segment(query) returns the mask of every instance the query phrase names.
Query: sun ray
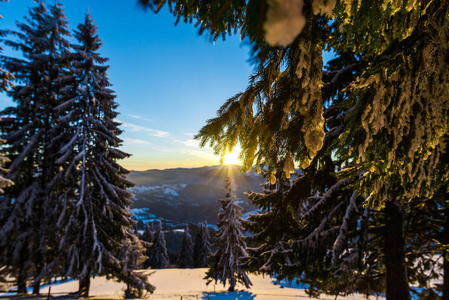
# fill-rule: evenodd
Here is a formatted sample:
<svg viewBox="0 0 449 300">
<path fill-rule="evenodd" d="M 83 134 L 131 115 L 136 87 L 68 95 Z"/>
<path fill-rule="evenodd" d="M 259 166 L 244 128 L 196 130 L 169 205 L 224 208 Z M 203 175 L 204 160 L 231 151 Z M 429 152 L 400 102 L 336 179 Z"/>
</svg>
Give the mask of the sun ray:
<svg viewBox="0 0 449 300">
<path fill-rule="evenodd" d="M 240 159 L 239 161 L 238 154 L 233 152 L 232 153 L 228 153 L 224 156 L 223 163 L 223 164 L 227 165 L 231 165 L 240 164 Z"/>
<path fill-rule="evenodd" d="M 241 147 L 237 146 L 230 152 L 228 152 L 224 155 L 223 160 L 223 164 L 226 165 L 241 165 L 241 160 L 239 159 L 239 155 L 241 151 Z"/>
</svg>

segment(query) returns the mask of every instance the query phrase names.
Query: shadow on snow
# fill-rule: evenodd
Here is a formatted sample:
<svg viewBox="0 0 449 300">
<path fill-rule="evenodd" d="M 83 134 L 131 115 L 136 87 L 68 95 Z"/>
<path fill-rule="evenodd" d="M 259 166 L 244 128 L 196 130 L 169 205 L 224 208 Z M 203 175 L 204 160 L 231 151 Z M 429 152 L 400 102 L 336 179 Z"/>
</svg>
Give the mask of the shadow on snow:
<svg viewBox="0 0 449 300">
<path fill-rule="evenodd" d="M 219 300 L 223 299 L 231 300 L 229 299 L 238 300 L 251 300 L 255 299 L 256 295 L 251 292 L 245 291 L 237 291 L 235 292 L 203 292 L 203 293 L 199 299 L 206 300 Z"/>
</svg>

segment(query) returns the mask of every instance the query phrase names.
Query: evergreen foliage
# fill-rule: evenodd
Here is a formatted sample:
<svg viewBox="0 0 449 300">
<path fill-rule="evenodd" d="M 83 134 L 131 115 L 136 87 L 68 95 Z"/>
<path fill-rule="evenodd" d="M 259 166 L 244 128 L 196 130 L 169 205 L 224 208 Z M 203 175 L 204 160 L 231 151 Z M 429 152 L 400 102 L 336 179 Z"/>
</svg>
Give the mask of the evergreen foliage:
<svg viewBox="0 0 449 300">
<path fill-rule="evenodd" d="M 439 199 L 440 189 L 447 192 L 449 179 L 446 156 L 449 131 L 449 76 L 445 63 L 449 57 L 449 3 L 445 1 L 307 1 L 251 1 L 243 3 L 234 1 L 142 1 L 141 5 L 158 12 L 167 2 L 178 21 L 195 21 L 201 32 L 209 31 L 212 37 L 238 32 L 252 44 L 255 70 L 246 91 L 231 98 L 219 109 L 217 117 L 208 121 L 197 136 L 203 145 L 210 144 L 217 154 L 223 155 L 240 142 L 244 168 L 248 170 L 255 164 L 256 170 L 267 169 L 267 182 L 277 187 L 265 195 L 250 195 L 263 212 L 251 218 L 248 226 L 253 231 L 254 251 L 266 254 L 259 257 L 254 254 L 248 262 L 250 267 L 266 273 L 277 273 L 286 278 L 302 277 L 313 282 L 312 286 L 337 293 L 356 291 L 371 293 L 385 292 L 388 299 L 410 299 L 408 283 L 416 281 L 417 272 L 413 263 L 419 261 L 418 267 L 430 268 L 434 263 L 430 256 L 418 255 L 419 251 L 433 247 L 416 231 L 427 223 L 430 237 L 446 231 L 440 217 L 447 204 L 433 205 L 427 211 L 419 208 Z M 322 49 L 332 50 L 337 58 L 323 68 Z M 287 185 L 295 164 L 302 166 L 302 175 Z M 287 218 L 272 230 L 265 226 L 276 223 L 278 213 Z M 449 294 L 449 276 L 443 287 Z M 266 237 L 258 240 L 258 233 Z"/>
<path fill-rule="evenodd" d="M 145 253 L 146 249 L 143 244 L 147 244 L 145 242 L 143 243 L 135 236 L 131 236 L 131 239 L 125 239 L 122 243 L 121 249 L 119 254 L 120 262 L 121 266 L 123 267 L 123 271 L 126 275 L 126 280 L 127 288 L 125 291 L 125 299 L 132 298 L 140 298 L 144 297 L 147 291 L 152 293 L 155 289 L 155 287 L 147 283 L 145 276 L 134 271 L 142 268 L 144 261 L 148 258 L 142 253 Z"/>
<path fill-rule="evenodd" d="M 0 194 L 5 192 L 4 191 L 3 188 L 8 187 L 14 184 L 11 180 L 4 177 L 3 174 L 7 173 L 8 170 L 3 167 L 6 163 L 10 162 L 10 161 L 7 157 L 3 156 L 0 152 Z M 0 146 L 6 142 L 5 140 L 0 139 Z M 1 118 L 0 121 L 1 123 Z"/>
<path fill-rule="evenodd" d="M 291 208 L 286 205 L 285 196 L 285 192 L 291 186 L 287 180 L 282 181 L 280 180 L 274 184 L 267 182 L 263 194 L 252 193 L 247 196 L 263 211 L 259 213 L 249 215 L 247 220 L 243 220 L 243 225 L 248 231 L 252 233 L 247 239 L 248 245 L 251 245 L 247 249 L 249 256 L 245 263 L 246 267 L 250 270 L 256 272 L 262 269 L 269 274 L 277 274 L 282 277 L 282 273 L 278 266 L 277 262 L 269 258 L 270 250 L 276 246 L 278 242 L 287 238 L 280 233 L 291 234 L 292 231 L 296 231 L 299 226 L 298 222 L 293 218 Z M 266 171 L 263 176 L 267 176 Z M 271 262 L 266 264 L 268 260 Z"/>
<path fill-rule="evenodd" d="M 153 223 L 151 223 L 151 228 L 148 222 L 145 227 L 144 232 L 142 236 L 142 240 L 145 242 L 147 246 L 145 246 L 147 259 L 143 264 L 143 268 L 147 269 L 151 267 L 152 252 L 153 248 L 155 233 Z"/>
<path fill-rule="evenodd" d="M 225 192 L 226 190 L 226 198 L 218 200 L 222 206 L 222 210 L 218 214 L 219 220 L 217 238 L 214 244 L 215 250 L 210 258 L 210 267 L 206 273 L 207 285 L 212 281 L 219 281 L 225 285 L 229 282 L 229 291 L 235 291 L 235 287 L 237 283 L 244 284 L 248 289 L 252 284 L 246 273 L 241 266 L 241 260 L 249 256 L 246 251 L 246 245 L 243 240 L 242 225 L 241 226 L 243 210 L 239 205 L 235 203 L 236 197 L 234 193 L 235 187 L 228 176 L 226 180 Z"/>
<path fill-rule="evenodd" d="M 178 267 L 181 268 L 193 268 L 194 265 L 193 260 L 193 244 L 189 229 L 188 224 L 186 224 L 182 240 L 178 258 Z"/>
<path fill-rule="evenodd" d="M 161 221 L 159 219 L 159 223 L 156 229 L 154 236 L 154 242 L 152 248 L 150 260 L 150 267 L 155 269 L 159 269 L 168 268 L 170 264 L 167 252 L 166 243 Z"/>
<path fill-rule="evenodd" d="M 3 274 L 17 278 L 18 293 L 26 293 L 26 282 L 32 280 L 34 293 L 38 294 L 41 280 L 57 275 L 79 279 L 80 287 L 79 296 L 88 296 L 91 276 L 107 275 L 129 283 L 132 288 L 153 292 L 154 288 L 142 276 L 130 271 L 142 258 L 143 249 L 132 230 L 136 222 L 131 219 L 130 207 L 132 194 L 125 189 L 133 185 L 124 177 L 128 172 L 116 162 L 130 155 L 118 149 L 122 142 L 118 137 L 122 131 L 118 128 L 119 124 L 115 121 L 117 104 L 106 74 L 108 67 L 104 64 L 108 61 L 98 53 L 101 43 L 97 35 L 97 28 L 88 14 L 74 35 L 79 45 L 70 45 L 66 38 L 70 35 L 62 5 L 57 3 L 47 8 L 41 0 L 36 7 L 30 9 L 24 23 L 18 23 L 19 32 L 10 32 L 17 39 L 5 41 L 6 45 L 22 52 L 23 58 L 3 57 L 6 69 L 14 75 L 17 83 L 7 92 L 17 106 L 6 108 L 2 113 L 1 130 L 6 143 L 2 150 L 10 158 L 8 180 L 14 181 L 15 185 L 8 187 L 0 198 L 0 254 Z"/>
<path fill-rule="evenodd" d="M 80 295 L 88 297 L 90 276 L 98 274 L 111 274 L 115 277 L 124 278 L 123 267 L 117 258 L 120 250 L 120 241 L 135 239 L 132 228 L 135 224 L 129 211 L 132 193 L 125 190 L 133 184 L 124 177 L 129 172 L 118 164 L 116 161 L 131 156 L 117 149 L 122 141 L 117 137 L 122 133 L 114 119 L 118 114 L 115 110 L 117 106 L 106 73 L 108 66 L 103 65 L 108 61 L 98 53 L 101 43 L 91 16 L 87 13 L 84 23 L 80 24 L 74 34 L 79 44 L 71 46 L 75 51 L 71 56 L 70 76 L 66 77 L 67 82 L 61 102 L 55 109 L 61 117 L 57 127 L 60 131 L 62 143 L 57 155 L 56 162 L 61 168 L 54 181 L 65 190 L 59 196 L 59 200 L 65 205 L 58 219 L 58 225 L 63 228 L 64 238 L 58 246 L 66 253 L 67 266 L 66 275 L 80 279 Z M 139 282 L 142 287 L 147 284 L 136 277 L 132 277 L 133 281 Z"/>
<path fill-rule="evenodd" d="M 208 267 L 208 258 L 211 252 L 209 232 L 207 226 L 207 220 L 204 225 L 199 223 L 199 230 L 195 238 L 194 251 L 193 249 L 194 267 L 197 268 L 203 268 Z"/>
<path fill-rule="evenodd" d="M 4 92 L 8 90 L 8 88 L 12 85 L 11 81 L 14 77 L 10 72 L 2 68 L 2 66 L 0 66 L 0 92 Z M 4 37 L 6 35 L 7 31 L 1 30 L 0 31 L 0 37 Z M 8 2 L 8 0 L 0 0 L 0 2 Z M 0 47 L 0 53 L 4 50 L 2 49 L 4 48 Z M 2 17 L 0 14 L 0 19 L 2 19 Z M 0 181 L 2 178 L 4 177 L 0 177 Z"/>
<path fill-rule="evenodd" d="M 16 78 L 16 85 L 9 90 L 8 94 L 17 105 L 3 110 L 2 131 L 7 142 L 2 148 L 11 161 L 7 178 L 15 182 L 1 198 L 2 223 L 0 228 L 2 257 L 9 258 L 7 264 L 13 266 L 20 292 L 26 292 L 26 281 L 34 278 L 34 294 L 39 292 L 40 277 L 44 275 L 44 271 L 56 254 L 54 226 L 61 203 L 57 201 L 54 190 L 48 183 L 52 182 L 58 170 L 54 160 L 59 144 L 55 127 L 58 116 L 55 111 L 62 93 L 62 79 L 67 74 L 69 43 L 66 38 L 70 35 L 67 26 L 67 22 L 60 4 L 55 4 L 47 9 L 41 1 L 37 6 L 29 10 L 29 14 L 24 23 L 16 23 L 20 31 L 12 33 L 17 40 L 7 40 L 5 44 L 22 52 L 24 58 L 4 58 L 6 68 Z"/>
<path fill-rule="evenodd" d="M 7 171 L 8 170 L 2 167 L 10 160 L 8 158 L 1 155 L 1 152 L 0 154 L 0 193 L 4 193 L 3 188 L 7 187 L 12 185 L 14 183 L 12 181 L 4 177 L 4 175 Z M 0 65 L 0 92 L 4 92 L 8 90 L 8 89 L 11 85 L 11 81 L 9 81 L 15 77 L 12 74 L 6 70 L 4 70 Z M 7 141 L 0 139 L 0 145 L 4 144 Z M 1 31 L 0 32 L 0 37 L 3 37 L 5 34 L 5 32 Z M 1 53 L 3 49 L 1 46 L 0 49 L 0 53 Z M 1 2 L 7 2 L 5 0 L 1 0 Z M 1 15 L 0 18 L 2 18 Z M 1 123 L 1 118 L 0 121 Z"/>
<path fill-rule="evenodd" d="M 151 224 L 151 228 L 149 223 L 147 223 L 144 229 L 144 231 L 142 235 L 142 240 L 148 243 L 152 243 L 154 239 L 154 227 L 152 222 Z"/>
</svg>

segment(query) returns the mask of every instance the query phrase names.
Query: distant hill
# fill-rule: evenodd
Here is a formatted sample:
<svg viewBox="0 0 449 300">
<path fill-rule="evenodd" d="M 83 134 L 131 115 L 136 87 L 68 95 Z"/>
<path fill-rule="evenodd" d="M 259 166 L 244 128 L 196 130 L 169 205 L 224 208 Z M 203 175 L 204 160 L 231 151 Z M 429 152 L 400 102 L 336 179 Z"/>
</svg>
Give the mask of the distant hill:
<svg viewBox="0 0 449 300">
<path fill-rule="evenodd" d="M 241 174 L 239 166 L 214 166 L 212 167 L 190 168 L 182 168 L 161 170 L 133 171 L 126 177 L 137 185 L 129 189 L 134 195 L 132 209 L 136 219 L 141 220 L 146 223 L 161 219 L 165 225 L 176 227 L 184 223 L 198 224 L 207 220 L 209 224 L 214 225 L 218 221 L 217 216 L 220 206 L 217 200 L 225 197 L 224 185 L 226 177 L 230 176 L 235 182 L 237 186 L 236 195 L 246 213 L 255 209 L 243 192 L 253 191 L 262 192 L 260 185 L 264 181 L 262 176 L 252 172 Z"/>
</svg>

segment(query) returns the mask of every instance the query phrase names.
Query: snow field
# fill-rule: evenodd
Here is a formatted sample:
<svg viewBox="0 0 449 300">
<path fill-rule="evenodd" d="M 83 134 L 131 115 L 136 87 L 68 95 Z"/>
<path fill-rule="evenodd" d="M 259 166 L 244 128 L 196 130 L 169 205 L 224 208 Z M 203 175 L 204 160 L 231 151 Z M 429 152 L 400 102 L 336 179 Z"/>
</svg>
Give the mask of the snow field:
<svg viewBox="0 0 449 300">
<path fill-rule="evenodd" d="M 150 283 L 156 286 L 156 290 L 153 294 L 149 294 L 147 298 L 151 299 L 181 300 L 194 300 L 198 299 L 205 300 L 287 300 L 315 299 L 309 297 L 301 288 L 289 287 L 285 284 L 279 284 L 273 285 L 273 278 L 248 274 L 254 286 L 250 289 L 244 289 L 242 285 L 237 285 L 237 292 L 227 292 L 228 286 L 224 287 L 218 283 L 214 286 L 213 282 L 207 287 L 204 278 L 207 268 L 200 268 L 198 269 L 175 269 L 145 270 L 146 273 L 154 273 L 148 277 Z M 92 299 L 123 299 L 123 292 L 126 287 L 124 283 L 118 283 L 112 280 L 107 281 L 105 277 L 97 277 L 92 280 L 90 294 Z M 51 293 L 54 297 L 78 291 L 78 281 L 72 281 L 51 286 Z M 362 295 L 354 295 L 345 297 L 338 297 L 338 299 L 353 300 L 358 300 L 367 299 Z M 331 296 L 321 295 L 320 300 L 334 300 L 336 296 Z M 48 286 L 43 286 L 40 292 L 44 295 L 48 294 Z M 0 297 L 5 296 L 7 294 L 0 294 Z M 376 299 L 375 297 L 370 297 L 371 300 Z"/>
</svg>

